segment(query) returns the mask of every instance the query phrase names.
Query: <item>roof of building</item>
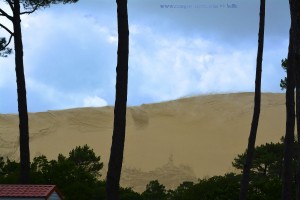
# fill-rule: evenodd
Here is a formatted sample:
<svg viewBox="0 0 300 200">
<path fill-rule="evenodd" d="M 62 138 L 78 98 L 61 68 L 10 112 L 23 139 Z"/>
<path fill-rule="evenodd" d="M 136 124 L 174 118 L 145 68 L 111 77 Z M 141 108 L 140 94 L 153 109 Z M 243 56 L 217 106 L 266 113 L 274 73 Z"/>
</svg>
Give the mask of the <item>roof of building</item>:
<svg viewBox="0 0 300 200">
<path fill-rule="evenodd" d="M 22 184 L 9 185 L 5 184 L 5 185 L 0 184 L 0 197 L 45 197 L 46 199 L 55 191 L 63 200 L 62 196 L 57 189 L 55 185 L 20 185 Z"/>
</svg>

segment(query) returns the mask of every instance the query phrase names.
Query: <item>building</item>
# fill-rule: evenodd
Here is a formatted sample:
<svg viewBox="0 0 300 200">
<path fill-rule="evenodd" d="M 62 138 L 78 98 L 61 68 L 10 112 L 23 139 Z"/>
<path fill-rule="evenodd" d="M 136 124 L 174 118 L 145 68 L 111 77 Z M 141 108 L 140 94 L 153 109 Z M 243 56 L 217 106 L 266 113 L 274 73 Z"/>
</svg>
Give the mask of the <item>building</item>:
<svg viewBox="0 0 300 200">
<path fill-rule="evenodd" d="M 15 184 L 16 185 L 11 185 L 3 184 L 5 185 L 0 184 L 0 200 L 63 200 L 63 197 L 55 185 L 21 185 Z"/>
</svg>

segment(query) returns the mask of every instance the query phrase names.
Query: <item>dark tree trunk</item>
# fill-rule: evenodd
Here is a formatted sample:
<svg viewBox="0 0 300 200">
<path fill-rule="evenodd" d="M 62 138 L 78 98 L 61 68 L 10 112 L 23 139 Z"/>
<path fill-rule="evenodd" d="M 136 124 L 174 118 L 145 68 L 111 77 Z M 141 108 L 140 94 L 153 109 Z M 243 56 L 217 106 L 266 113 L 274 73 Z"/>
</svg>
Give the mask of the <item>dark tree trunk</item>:
<svg viewBox="0 0 300 200">
<path fill-rule="evenodd" d="M 295 85 L 293 65 L 293 57 L 292 52 L 293 46 L 291 42 L 291 37 L 290 40 L 288 58 L 287 78 L 286 101 L 286 130 L 284 142 L 284 152 L 283 175 L 283 182 L 282 199 L 284 200 L 288 200 L 292 199 L 292 162 L 293 146 L 294 139 L 295 117 L 295 106 L 294 97 L 295 97 L 294 93 Z M 290 36 L 291 34 L 291 29 L 290 31 Z"/>
<path fill-rule="evenodd" d="M 29 140 L 28 116 L 27 108 L 26 91 L 25 80 L 23 60 L 23 52 L 22 35 L 21 30 L 20 7 L 20 0 L 14 0 L 13 20 L 14 38 L 15 51 L 16 77 L 17 84 L 18 104 L 19 117 L 20 145 L 20 155 L 21 171 L 20 182 L 23 184 L 29 184 L 30 163 Z"/>
<path fill-rule="evenodd" d="M 291 25 L 293 28 L 293 37 L 292 39 L 294 56 L 294 65 L 296 85 L 296 105 L 297 127 L 297 138 L 298 142 L 297 147 L 297 160 L 296 181 L 296 200 L 300 200 L 300 29 L 299 31 L 300 23 L 300 1 L 290 0 L 291 23 Z"/>
<path fill-rule="evenodd" d="M 248 188 L 249 184 L 250 171 L 252 164 L 253 157 L 255 145 L 257 131 L 259 119 L 260 112 L 261 96 L 261 85 L 262 63 L 263 53 L 264 35 L 265 13 L 265 0 L 261 0 L 260 5 L 260 19 L 259 26 L 258 43 L 258 47 L 256 67 L 255 93 L 254 102 L 254 109 L 251 127 L 250 133 L 248 141 L 247 154 L 246 161 L 244 166 L 239 197 L 240 200 L 245 200 L 246 198 Z"/>
<path fill-rule="evenodd" d="M 123 159 L 124 145 L 125 139 L 126 117 L 127 92 L 128 74 L 128 65 L 129 43 L 129 32 L 128 23 L 127 4 L 127 0 L 117 0 L 118 35 L 118 56 L 116 72 L 117 72 L 116 83 L 116 94 L 114 114 L 114 127 L 112 139 L 112 143 L 107 176 L 107 200 L 119 200 L 119 184 L 121 173 Z"/>
<path fill-rule="evenodd" d="M 292 200 L 292 183 L 293 179 L 292 168 L 293 142 L 294 143 L 295 119 L 295 99 L 294 101 L 295 96 L 294 92 L 295 88 L 295 64 L 294 43 L 294 39 L 293 14 L 292 1 L 290 1 L 291 21 L 290 35 L 289 44 L 288 56 L 287 77 L 286 100 L 286 130 L 284 144 L 284 155 L 283 172 L 282 183 L 283 181 L 282 196 L 282 200 Z"/>
</svg>

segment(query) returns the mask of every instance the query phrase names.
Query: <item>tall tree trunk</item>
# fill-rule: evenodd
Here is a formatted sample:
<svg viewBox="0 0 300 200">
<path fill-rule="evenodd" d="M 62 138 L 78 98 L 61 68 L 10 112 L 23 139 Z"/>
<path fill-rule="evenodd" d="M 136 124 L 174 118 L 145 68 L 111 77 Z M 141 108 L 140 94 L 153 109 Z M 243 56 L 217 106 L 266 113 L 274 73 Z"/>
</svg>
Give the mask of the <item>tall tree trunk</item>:
<svg viewBox="0 0 300 200">
<path fill-rule="evenodd" d="M 296 178 L 296 200 L 300 200 L 300 76 L 299 72 L 297 73 L 296 74 L 297 78 L 296 83 L 296 107 L 297 131 L 297 161 Z M 297 64 L 298 62 L 297 67 L 299 67 L 300 62 L 299 57 L 300 55 L 297 55 L 298 58 L 296 62 Z"/>
<path fill-rule="evenodd" d="M 29 184 L 30 164 L 29 140 L 28 116 L 27 108 L 26 91 L 25 80 L 23 60 L 23 52 L 22 35 L 21 30 L 20 7 L 20 0 L 14 0 L 13 20 L 14 38 L 15 51 L 16 77 L 17 84 L 18 104 L 19 117 L 20 145 L 20 155 L 21 171 L 20 182 L 23 184 Z"/>
<path fill-rule="evenodd" d="M 265 13 L 265 0 L 261 0 L 260 5 L 260 20 L 259 24 L 258 45 L 257 57 L 256 68 L 255 93 L 254 102 L 254 109 L 251 127 L 250 133 L 248 141 L 247 155 L 246 160 L 243 171 L 243 175 L 242 177 L 239 198 L 241 200 L 245 200 L 246 198 L 248 188 L 249 184 L 250 171 L 252 164 L 253 157 L 255 146 L 256 137 L 259 119 L 260 114 L 261 94 L 261 85 L 262 63 L 263 53 L 264 35 Z"/>
<path fill-rule="evenodd" d="M 282 183 L 283 181 L 282 196 L 282 200 L 292 200 L 292 183 L 293 179 L 292 166 L 293 146 L 294 142 L 295 120 L 295 96 L 294 92 L 295 88 L 295 62 L 294 45 L 294 41 L 293 12 L 293 2 L 290 0 L 291 23 L 289 43 L 288 57 L 287 76 L 286 100 L 286 130 L 284 144 L 284 155 L 283 172 Z"/>
<path fill-rule="evenodd" d="M 300 1 L 290 0 L 290 2 L 291 22 L 293 29 L 293 39 L 292 37 L 294 49 L 293 47 L 294 57 L 294 68 L 295 72 L 296 88 L 296 106 L 297 126 L 297 138 L 298 142 L 297 147 L 297 160 L 296 181 L 296 200 L 300 200 L 300 29 L 299 31 L 300 23 Z"/>
<path fill-rule="evenodd" d="M 129 32 L 128 23 L 127 4 L 127 0 L 116 0 L 117 6 L 118 30 L 118 56 L 116 72 L 117 72 L 116 83 L 116 94 L 114 114 L 114 127 L 112 139 L 112 143 L 107 176 L 107 196 L 108 200 L 119 200 L 119 184 L 121 173 L 123 159 L 124 145 L 125 139 L 126 117 L 127 95 L 128 73 L 128 65 L 129 43 Z"/>
</svg>

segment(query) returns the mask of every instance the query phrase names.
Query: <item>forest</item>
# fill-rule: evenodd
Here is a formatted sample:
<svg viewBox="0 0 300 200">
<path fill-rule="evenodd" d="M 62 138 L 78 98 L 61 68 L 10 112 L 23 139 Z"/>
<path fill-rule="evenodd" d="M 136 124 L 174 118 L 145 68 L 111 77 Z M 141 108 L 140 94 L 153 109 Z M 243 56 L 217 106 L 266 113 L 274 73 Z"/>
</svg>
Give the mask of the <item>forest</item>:
<svg viewBox="0 0 300 200">
<path fill-rule="evenodd" d="M 15 58 L 15 65 L 19 122 L 20 162 L 1 157 L 0 163 L 1 183 L 24 184 L 57 184 L 67 199 L 106 199 L 110 200 L 127 199 L 238 199 L 281 199 L 285 200 L 300 199 L 300 81 L 300 18 L 300 1 L 294 0 L 289 0 L 291 23 L 289 35 L 289 43 L 287 59 L 282 60 L 282 65 L 288 75 L 279 83 L 286 91 L 286 127 L 284 139 L 278 144 L 268 143 L 261 146 L 255 147 L 261 107 L 261 88 L 263 52 L 264 48 L 265 18 L 265 0 L 260 0 L 260 4 L 258 28 L 258 43 L 255 78 L 252 82 L 255 86 L 253 116 L 251 123 L 251 127 L 246 151 L 235 158 L 232 164 L 236 169 L 241 170 L 239 174 L 230 173 L 223 176 L 217 176 L 201 179 L 196 183 L 184 182 L 174 190 L 168 190 L 156 180 L 150 181 L 142 195 L 137 193 L 130 188 L 120 188 L 120 182 L 125 144 L 126 116 L 128 89 L 128 76 L 129 32 L 127 0 L 116 0 L 117 8 L 116 12 L 117 16 L 118 39 L 115 92 L 114 118 L 111 148 L 107 174 L 104 182 L 100 180 L 100 170 L 104 165 L 89 146 L 77 147 L 69 152 L 69 156 L 58 155 L 57 160 L 48 160 L 44 155 L 30 159 L 29 127 L 24 65 L 23 40 L 21 26 L 21 16 L 31 14 L 41 9 L 47 8 L 59 3 L 64 4 L 75 3 L 79 0 L 4 0 L 10 9 L 10 13 L 0 8 L 0 17 L 5 18 L 11 23 L 10 28 L 0 22 L 1 29 L 9 34 L 9 38 L 1 38 L 0 43 L 1 56 L 6 57 L 13 53 Z M 13 38 L 14 44 L 14 50 L 9 46 Z M 295 131 L 297 135 L 295 140 Z"/>
<path fill-rule="evenodd" d="M 79 146 L 69 152 L 68 158 L 62 155 L 58 155 L 56 160 L 49 160 L 43 155 L 34 158 L 30 166 L 31 169 L 30 174 L 32 184 L 56 184 L 64 195 L 66 200 L 79 199 L 86 200 L 91 199 L 106 200 L 106 194 L 105 189 L 106 185 L 106 181 L 101 178 L 102 176 L 101 170 L 103 166 L 100 156 L 95 155 L 94 151 L 88 145 L 83 146 Z M 238 199 L 241 175 L 246 157 L 246 151 L 237 156 L 232 163 L 233 167 L 240 173 L 228 173 L 222 176 L 216 176 L 200 179 L 195 183 L 187 181 L 182 182 L 176 189 L 172 190 L 167 188 L 157 180 L 153 180 L 148 183 L 144 192 L 140 193 L 135 192 L 132 188 L 120 188 L 120 200 L 200 200 L 221 199 L 219 200 Z M 282 159 L 284 150 L 283 139 L 282 137 L 281 142 L 275 143 L 268 143 L 256 147 L 254 152 L 253 165 L 251 169 L 251 182 L 247 199 L 262 199 L 269 200 L 280 199 L 281 194 L 280 189 L 282 186 L 281 180 L 282 164 Z M 20 164 L 21 163 L 0 157 L 0 184 L 13 184 L 18 183 L 20 172 Z M 297 155 L 294 152 L 293 159 L 293 176 L 295 180 L 296 168 Z M 293 149 L 297 149 L 297 144 L 295 141 Z M 295 189 L 295 181 L 292 181 L 293 185 Z M 294 188 L 293 194 L 296 192 Z"/>
</svg>

